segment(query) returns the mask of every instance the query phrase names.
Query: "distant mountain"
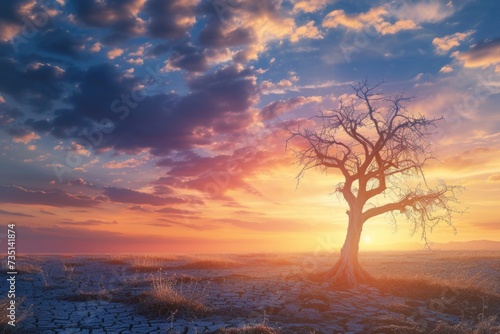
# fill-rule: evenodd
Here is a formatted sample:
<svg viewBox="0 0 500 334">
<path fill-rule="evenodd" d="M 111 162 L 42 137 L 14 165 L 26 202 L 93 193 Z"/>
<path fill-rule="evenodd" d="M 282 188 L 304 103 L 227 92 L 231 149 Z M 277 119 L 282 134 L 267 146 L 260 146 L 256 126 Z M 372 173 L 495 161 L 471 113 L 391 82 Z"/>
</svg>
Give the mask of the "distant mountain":
<svg viewBox="0 0 500 334">
<path fill-rule="evenodd" d="M 484 240 L 471 240 L 473 241 L 457 242 L 454 241 L 445 243 L 433 243 L 430 250 L 437 250 L 476 251 L 500 251 L 500 241 Z M 422 242 L 403 242 L 401 243 L 395 243 L 382 245 L 378 244 L 374 245 L 368 245 L 364 244 L 359 247 L 363 251 L 422 251 L 427 250 Z"/>
<path fill-rule="evenodd" d="M 400 243 L 391 243 L 382 245 L 378 244 L 374 245 L 370 245 L 364 244 L 359 247 L 363 250 L 372 251 L 412 251 L 425 250 L 424 244 L 423 243 L 415 242 L 402 242 Z"/>
<path fill-rule="evenodd" d="M 454 241 L 446 243 L 435 243 L 432 245 L 432 249 L 439 250 L 491 250 L 500 251 L 500 241 L 484 240 L 471 240 L 473 241 L 458 242 L 454 242 Z"/>
</svg>

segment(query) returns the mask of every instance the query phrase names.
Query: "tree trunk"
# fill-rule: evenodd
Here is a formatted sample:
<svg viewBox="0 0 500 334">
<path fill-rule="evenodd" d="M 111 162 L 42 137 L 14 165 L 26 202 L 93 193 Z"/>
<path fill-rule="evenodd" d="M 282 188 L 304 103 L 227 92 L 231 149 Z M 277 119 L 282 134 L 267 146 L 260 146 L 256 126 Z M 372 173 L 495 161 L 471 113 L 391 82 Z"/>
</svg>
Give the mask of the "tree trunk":
<svg viewBox="0 0 500 334">
<path fill-rule="evenodd" d="M 349 214 L 349 221 L 346 239 L 341 251 L 340 258 L 332 269 L 327 273 L 325 277 L 330 284 L 330 286 L 339 287 L 354 287 L 361 283 L 369 283 L 374 278 L 359 265 L 358 258 L 359 245 L 363 224 L 360 219 L 360 215 L 351 210 Z"/>
</svg>

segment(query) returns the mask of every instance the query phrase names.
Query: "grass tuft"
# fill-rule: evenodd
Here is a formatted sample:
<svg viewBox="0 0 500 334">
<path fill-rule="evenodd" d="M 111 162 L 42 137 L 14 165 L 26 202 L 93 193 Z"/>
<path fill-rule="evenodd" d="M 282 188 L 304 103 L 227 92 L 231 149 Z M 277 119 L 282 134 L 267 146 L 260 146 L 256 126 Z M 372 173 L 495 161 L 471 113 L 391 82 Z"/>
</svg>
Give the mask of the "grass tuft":
<svg viewBox="0 0 500 334">
<path fill-rule="evenodd" d="M 31 311 L 31 307 L 24 311 L 16 310 L 16 317 L 15 321 L 16 327 L 13 327 L 7 323 L 11 320 L 7 316 L 7 309 L 10 304 L 10 298 L 5 298 L 0 300 L 0 308 L 4 314 L 0 318 L 0 334 L 21 333 L 23 332 L 18 329 L 17 325 L 27 317 L 30 316 Z M 16 301 L 16 308 L 18 308 L 20 304 L 24 301 L 24 298 L 19 299 L 21 300 Z"/>
<path fill-rule="evenodd" d="M 176 289 L 175 285 L 176 277 L 166 278 L 159 277 L 154 279 L 151 291 L 142 293 L 133 300 L 138 306 L 143 313 L 155 316 L 170 316 L 174 315 L 182 317 L 197 317 L 209 315 L 212 310 L 202 302 L 200 294 L 192 288 L 184 289 Z"/>
<path fill-rule="evenodd" d="M 426 301 L 429 308 L 435 311 L 472 318 L 476 318 L 483 315 L 492 316 L 497 315 L 500 311 L 500 296 L 499 294 L 486 289 L 481 285 L 477 285 L 474 281 L 452 282 L 426 277 L 389 277 L 385 276 L 376 280 L 374 284 L 381 292 L 389 293 L 394 295 L 422 300 Z"/>
<path fill-rule="evenodd" d="M 198 270 L 223 269 L 236 268 L 241 266 L 242 264 L 236 261 L 230 259 L 224 258 L 213 257 L 209 258 L 205 258 L 201 257 L 202 258 L 196 258 L 185 264 L 176 267 L 176 269 L 200 269 Z"/>
<path fill-rule="evenodd" d="M 18 264 L 16 270 L 18 274 L 29 274 L 42 273 L 43 271 L 42 267 L 38 265 L 30 263 L 22 263 L 22 262 Z"/>
</svg>

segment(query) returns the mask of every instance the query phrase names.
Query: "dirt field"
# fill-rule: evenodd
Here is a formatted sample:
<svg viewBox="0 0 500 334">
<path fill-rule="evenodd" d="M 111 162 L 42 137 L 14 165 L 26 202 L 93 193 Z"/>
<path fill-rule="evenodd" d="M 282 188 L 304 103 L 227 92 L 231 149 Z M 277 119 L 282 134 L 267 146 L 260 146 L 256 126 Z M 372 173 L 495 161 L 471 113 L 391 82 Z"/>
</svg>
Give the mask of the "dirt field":
<svg viewBox="0 0 500 334">
<path fill-rule="evenodd" d="M 361 254 L 360 264 L 377 278 L 373 285 L 344 290 L 329 286 L 328 282 L 312 280 L 315 274 L 332 266 L 338 254 L 270 254 L 199 256 L 185 255 L 29 255 L 19 258 L 16 292 L 16 300 L 19 304 L 16 316 L 18 333 L 475 333 L 500 333 L 497 316 L 500 312 L 500 252 L 466 252 L 424 251 L 419 252 L 373 252 Z M 8 289 L 5 279 L 2 283 L 2 292 Z M 13 327 L 3 324 L 3 329 L 6 333 Z"/>
</svg>

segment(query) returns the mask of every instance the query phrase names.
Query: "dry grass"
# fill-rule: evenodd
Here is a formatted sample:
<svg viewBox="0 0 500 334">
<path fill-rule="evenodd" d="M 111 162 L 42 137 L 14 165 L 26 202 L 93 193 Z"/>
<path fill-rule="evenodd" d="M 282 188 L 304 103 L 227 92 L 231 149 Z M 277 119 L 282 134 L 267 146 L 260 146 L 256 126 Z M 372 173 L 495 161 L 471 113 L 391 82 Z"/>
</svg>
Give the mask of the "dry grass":
<svg viewBox="0 0 500 334">
<path fill-rule="evenodd" d="M 140 312 L 153 316 L 166 316 L 170 317 L 174 315 L 182 317 L 197 317 L 209 315 L 212 310 L 202 302 L 202 293 L 198 292 L 193 286 L 189 285 L 186 287 L 182 285 L 176 289 L 175 278 L 162 278 L 161 276 L 153 280 L 152 290 L 142 293 L 133 300 L 138 305 Z"/>
<path fill-rule="evenodd" d="M 386 276 L 378 279 L 374 284 L 380 291 L 403 297 L 412 298 L 426 301 L 429 308 L 439 312 L 475 318 L 481 315 L 494 316 L 500 312 L 500 295 L 487 288 L 486 285 L 477 284 L 474 280 L 457 282 L 451 282 L 429 277 L 388 277 Z"/>
<path fill-rule="evenodd" d="M 235 328 L 227 329 L 225 328 L 219 329 L 211 333 L 212 334 L 277 334 L 281 333 L 277 330 L 273 328 L 269 327 L 265 325 L 258 325 L 256 326 L 247 326 L 240 328 Z"/>
<path fill-rule="evenodd" d="M 22 263 L 18 263 L 17 266 L 16 270 L 18 274 L 29 274 L 42 273 L 43 271 L 42 267 L 36 264 L 30 263 L 26 263 L 20 262 Z"/>
<path fill-rule="evenodd" d="M 483 260 L 500 259 L 500 251 L 437 251 L 435 260 L 439 261 L 462 262 L 473 262 L 477 260 Z"/>
<path fill-rule="evenodd" d="M 268 256 L 263 256 L 259 258 L 253 259 L 251 261 L 247 261 L 253 265 L 264 266 L 290 266 L 296 264 L 294 261 L 290 260 L 290 256 L 278 255 L 266 255 Z"/>
<path fill-rule="evenodd" d="M 242 263 L 236 261 L 228 258 L 220 257 L 201 257 L 200 256 L 191 258 L 187 263 L 174 267 L 177 269 L 197 269 L 201 270 L 220 269 L 225 269 L 241 267 Z"/>
<path fill-rule="evenodd" d="M 103 259 L 99 260 L 102 262 L 109 265 L 126 265 L 130 263 L 121 258 L 117 257 L 110 257 L 112 258 Z"/>
<path fill-rule="evenodd" d="M 162 269 L 166 267 L 165 261 L 152 257 L 146 256 L 144 257 L 138 257 L 132 258 L 129 270 L 134 272 L 145 273 L 149 273 L 158 272 L 162 270 Z"/>
<path fill-rule="evenodd" d="M 0 332 L 1 334 L 6 333 L 13 333 L 15 328 L 7 324 L 10 319 L 5 316 L 5 314 L 3 314 L 0 318 Z M 7 297 L 4 299 L 0 300 L 0 308 L 4 313 L 4 309 L 5 311 L 9 305 L 10 301 Z"/>
<path fill-rule="evenodd" d="M 163 269 L 167 269 L 172 267 L 172 262 L 179 260 L 179 256 L 175 255 L 153 254 L 137 256 L 124 257 L 120 259 L 110 259 L 111 262 L 117 262 L 114 264 L 120 264 L 120 260 L 125 262 L 125 264 L 130 264 L 129 270 L 134 272 L 143 273 L 149 273 L 158 272 Z"/>
<path fill-rule="evenodd" d="M 0 300 L 0 309 L 4 312 L 0 318 L 0 334 L 21 333 L 23 332 L 19 330 L 18 331 L 18 327 L 13 327 L 7 323 L 11 320 L 7 316 L 7 309 L 10 304 L 10 299 L 6 298 Z M 23 311 L 19 311 L 19 305 L 24 301 L 24 297 L 20 299 L 16 300 L 16 317 L 15 322 L 16 326 L 24 319 L 30 315 L 30 309 Z"/>
<path fill-rule="evenodd" d="M 174 275 L 172 278 L 172 280 L 176 283 L 196 283 L 201 281 L 204 279 L 201 277 L 196 277 L 191 275 L 185 274 L 182 274 L 178 275 Z"/>
<path fill-rule="evenodd" d="M 64 262 L 63 265 L 64 269 L 66 270 L 70 268 L 73 268 L 85 266 L 85 263 L 83 262 Z"/>
<path fill-rule="evenodd" d="M 415 320 L 414 318 L 401 315 L 397 317 L 389 316 L 382 316 L 371 319 L 367 322 L 369 328 L 368 333 L 373 334 L 383 334 L 387 333 L 402 334 L 496 334 L 500 333 L 500 327 L 496 321 L 496 317 L 481 318 L 477 321 L 473 322 L 469 322 L 463 321 L 456 325 L 452 325 L 442 322 L 435 324 L 428 322 L 424 319 Z"/>
<path fill-rule="evenodd" d="M 496 321 L 496 317 L 481 318 L 476 324 L 469 324 L 465 322 L 462 322 L 456 325 L 451 325 L 444 323 L 439 323 L 436 327 L 430 334 L 496 334 L 500 333 L 500 327 Z"/>
</svg>

